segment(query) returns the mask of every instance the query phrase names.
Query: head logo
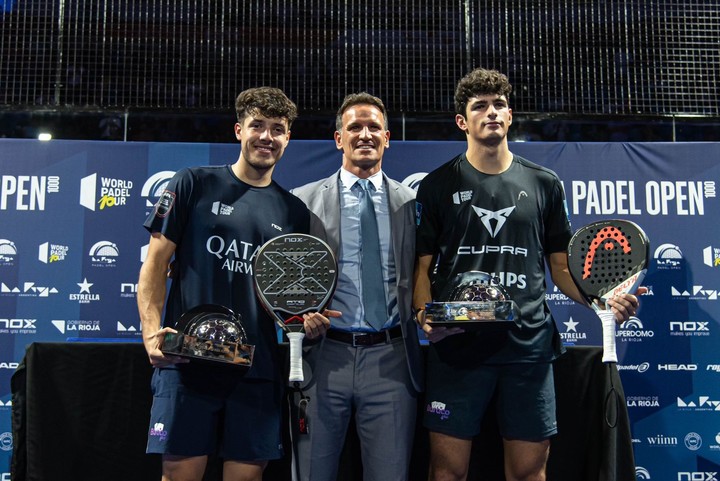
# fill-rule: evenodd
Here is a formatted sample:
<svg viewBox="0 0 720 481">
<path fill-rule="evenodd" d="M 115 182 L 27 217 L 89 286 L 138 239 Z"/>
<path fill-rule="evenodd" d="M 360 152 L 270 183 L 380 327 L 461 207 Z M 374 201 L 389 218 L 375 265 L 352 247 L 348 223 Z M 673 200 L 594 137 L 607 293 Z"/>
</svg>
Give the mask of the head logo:
<svg viewBox="0 0 720 481">
<path fill-rule="evenodd" d="M 493 238 L 496 236 L 503 226 L 509 216 L 515 208 L 514 206 L 496 211 L 491 211 L 474 206 L 471 206 L 479 217 L 480 217 L 481 221 Z M 492 221 L 495 221 L 495 226 L 492 225 Z"/>
<path fill-rule="evenodd" d="M 420 183 L 427 174 L 426 172 L 418 172 L 413 174 L 412 174 L 402 180 L 402 184 L 407 186 L 417 191 Z"/>
<path fill-rule="evenodd" d="M 161 171 L 151 176 L 144 184 L 141 190 L 141 196 L 147 199 L 145 204 L 147 208 L 152 208 L 166 188 L 169 181 L 175 175 L 175 171 Z"/>
<path fill-rule="evenodd" d="M 655 250 L 654 255 L 658 268 L 661 269 L 678 268 L 683 258 L 682 252 L 678 246 L 666 243 L 661 245 Z"/>
<path fill-rule="evenodd" d="M 119 252 L 117 245 L 108 241 L 99 241 L 92 246 L 89 252 L 93 265 L 98 266 L 110 266 L 116 263 Z"/>
<path fill-rule="evenodd" d="M 638 465 L 635 469 L 636 477 L 638 480 L 648 480 L 652 479 L 649 472 L 646 468 L 639 466 Z"/>
</svg>

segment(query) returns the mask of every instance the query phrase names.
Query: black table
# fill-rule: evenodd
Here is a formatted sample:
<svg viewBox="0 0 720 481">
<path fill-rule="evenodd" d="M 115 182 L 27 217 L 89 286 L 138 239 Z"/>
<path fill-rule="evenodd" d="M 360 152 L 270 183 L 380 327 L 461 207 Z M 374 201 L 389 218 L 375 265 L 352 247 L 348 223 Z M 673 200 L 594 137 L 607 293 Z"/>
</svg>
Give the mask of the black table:
<svg viewBox="0 0 720 481">
<path fill-rule="evenodd" d="M 50 479 L 139 481 L 160 479 L 160 456 L 144 454 L 151 402 L 150 379 L 152 372 L 142 345 L 138 343 L 33 343 L 28 347 L 25 358 L 12 378 L 14 453 L 12 465 L 14 481 L 42 481 Z M 555 364 L 559 434 L 553 438 L 547 478 L 553 481 L 636 481 L 628 417 L 621 382 L 615 366 L 601 363 L 601 348 L 589 347 L 571 347 Z M 474 442 L 469 480 L 502 481 L 502 446 L 493 417 L 489 415 L 485 420 L 483 433 Z M 362 480 L 358 446 L 352 426 L 343 456 L 339 479 L 349 481 Z M 428 442 L 426 430 L 418 425 L 412 461 L 411 481 L 427 479 Z M 265 472 L 265 480 L 290 480 L 290 463 L 288 456 L 281 460 L 271 462 Z M 220 460 L 211 460 L 205 480 L 220 480 Z M 608 405 L 607 394 L 612 384 L 617 392 Z M 615 427 L 609 427 L 605 417 L 618 421 Z M 290 453 L 288 438 L 286 434 L 286 453 Z M 419 413 L 424 405 L 421 399 Z"/>
</svg>

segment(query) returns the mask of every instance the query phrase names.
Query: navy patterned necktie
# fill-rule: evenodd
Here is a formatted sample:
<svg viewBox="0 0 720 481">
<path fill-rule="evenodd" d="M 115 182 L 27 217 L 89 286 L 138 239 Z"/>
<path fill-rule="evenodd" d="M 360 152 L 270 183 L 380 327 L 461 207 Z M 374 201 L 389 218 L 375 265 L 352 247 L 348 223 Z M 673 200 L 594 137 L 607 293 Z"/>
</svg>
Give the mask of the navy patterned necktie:
<svg viewBox="0 0 720 481">
<path fill-rule="evenodd" d="M 366 179 L 359 179 L 357 183 L 361 186 L 360 193 L 361 268 L 362 298 L 365 311 L 366 321 L 377 330 L 381 330 L 387 320 L 387 306 L 382 269 L 378 226 L 372 196 L 371 183 Z"/>
</svg>

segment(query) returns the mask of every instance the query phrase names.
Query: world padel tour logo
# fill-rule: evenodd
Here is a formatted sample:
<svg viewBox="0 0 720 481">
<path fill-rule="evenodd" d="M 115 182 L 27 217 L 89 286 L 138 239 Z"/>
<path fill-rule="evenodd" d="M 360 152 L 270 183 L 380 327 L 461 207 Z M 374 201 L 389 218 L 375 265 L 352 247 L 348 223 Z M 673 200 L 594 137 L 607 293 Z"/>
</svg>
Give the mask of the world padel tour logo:
<svg viewBox="0 0 720 481">
<path fill-rule="evenodd" d="M 675 245 L 666 243 L 659 246 L 654 252 L 654 257 L 658 269 L 680 269 L 681 262 L 683 259 L 682 253 L 679 247 Z"/>
<path fill-rule="evenodd" d="M 161 171 L 151 176 L 144 184 L 141 190 L 141 196 L 146 199 L 145 204 L 146 208 L 152 208 L 156 203 L 166 188 L 168 183 L 176 173 L 173 171 Z"/>
<path fill-rule="evenodd" d="M 81 179 L 80 201 L 79 204 L 88 209 L 93 211 L 126 205 L 128 199 L 133 186 L 133 181 L 113 178 L 99 177 L 96 173 Z"/>
<path fill-rule="evenodd" d="M 91 262 L 94 267 L 115 267 L 119 254 L 119 250 L 116 244 L 109 241 L 99 241 L 92 246 L 88 254 L 90 258 Z"/>
<path fill-rule="evenodd" d="M 703 262 L 706 266 L 711 267 L 720 267 L 720 247 L 710 246 L 703 249 Z"/>
<path fill-rule="evenodd" d="M 59 262 L 65 260 L 69 250 L 69 246 L 62 245 L 46 242 L 39 245 L 38 250 L 38 260 L 41 262 L 46 264 Z"/>
<path fill-rule="evenodd" d="M 12 265 L 18 253 L 15 245 L 13 241 L 6 239 L 0 239 L 0 265 Z"/>
</svg>

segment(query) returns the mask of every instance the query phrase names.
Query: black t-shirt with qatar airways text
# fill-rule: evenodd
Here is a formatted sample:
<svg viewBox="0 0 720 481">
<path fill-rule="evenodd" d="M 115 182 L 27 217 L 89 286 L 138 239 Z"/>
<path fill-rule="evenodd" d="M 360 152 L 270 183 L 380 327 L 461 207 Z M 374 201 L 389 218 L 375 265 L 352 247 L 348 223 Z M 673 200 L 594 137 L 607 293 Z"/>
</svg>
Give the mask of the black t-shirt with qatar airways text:
<svg viewBox="0 0 720 481">
<path fill-rule="evenodd" d="M 451 336 L 436 344 L 436 348 L 465 363 L 474 360 L 487 363 L 545 362 L 554 359 L 562 350 L 558 333 L 545 298 L 545 257 L 553 253 L 565 251 L 572 235 L 561 182 L 554 172 L 515 155 L 509 168 L 498 175 L 483 174 L 470 164 L 465 155 L 461 154 L 427 175 L 420 184 L 417 196 L 419 221 L 416 247 L 418 255 L 434 255 L 437 260 L 436 270 L 432 276 L 432 292 L 436 301 L 448 281 L 457 274 L 469 271 L 483 271 L 498 277 L 520 309 L 522 327 L 508 332 L 489 334 L 478 332 Z"/>
<path fill-rule="evenodd" d="M 304 203 L 274 182 L 266 187 L 254 187 L 243 182 L 234 175 L 229 165 L 182 169 L 171 179 L 152 213 L 143 224 L 151 232 L 159 232 L 176 244 L 174 272 L 165 312 L 164 325 L 173 327 L 182 314 L 197 306 L 205 304 L 219 304 L 229 308 L 240 315 L 249 343 L 255 345 L 253 364 L 246 377 L 274 379 L 277 374 L 277 341 L 274 322 L 259 303 L 255 295 L 252 269 L 257 250 L 267 241 L 279 235 L 293 233 L 307 233 L 309 229 L 309 213 Z"/>
</svg>

